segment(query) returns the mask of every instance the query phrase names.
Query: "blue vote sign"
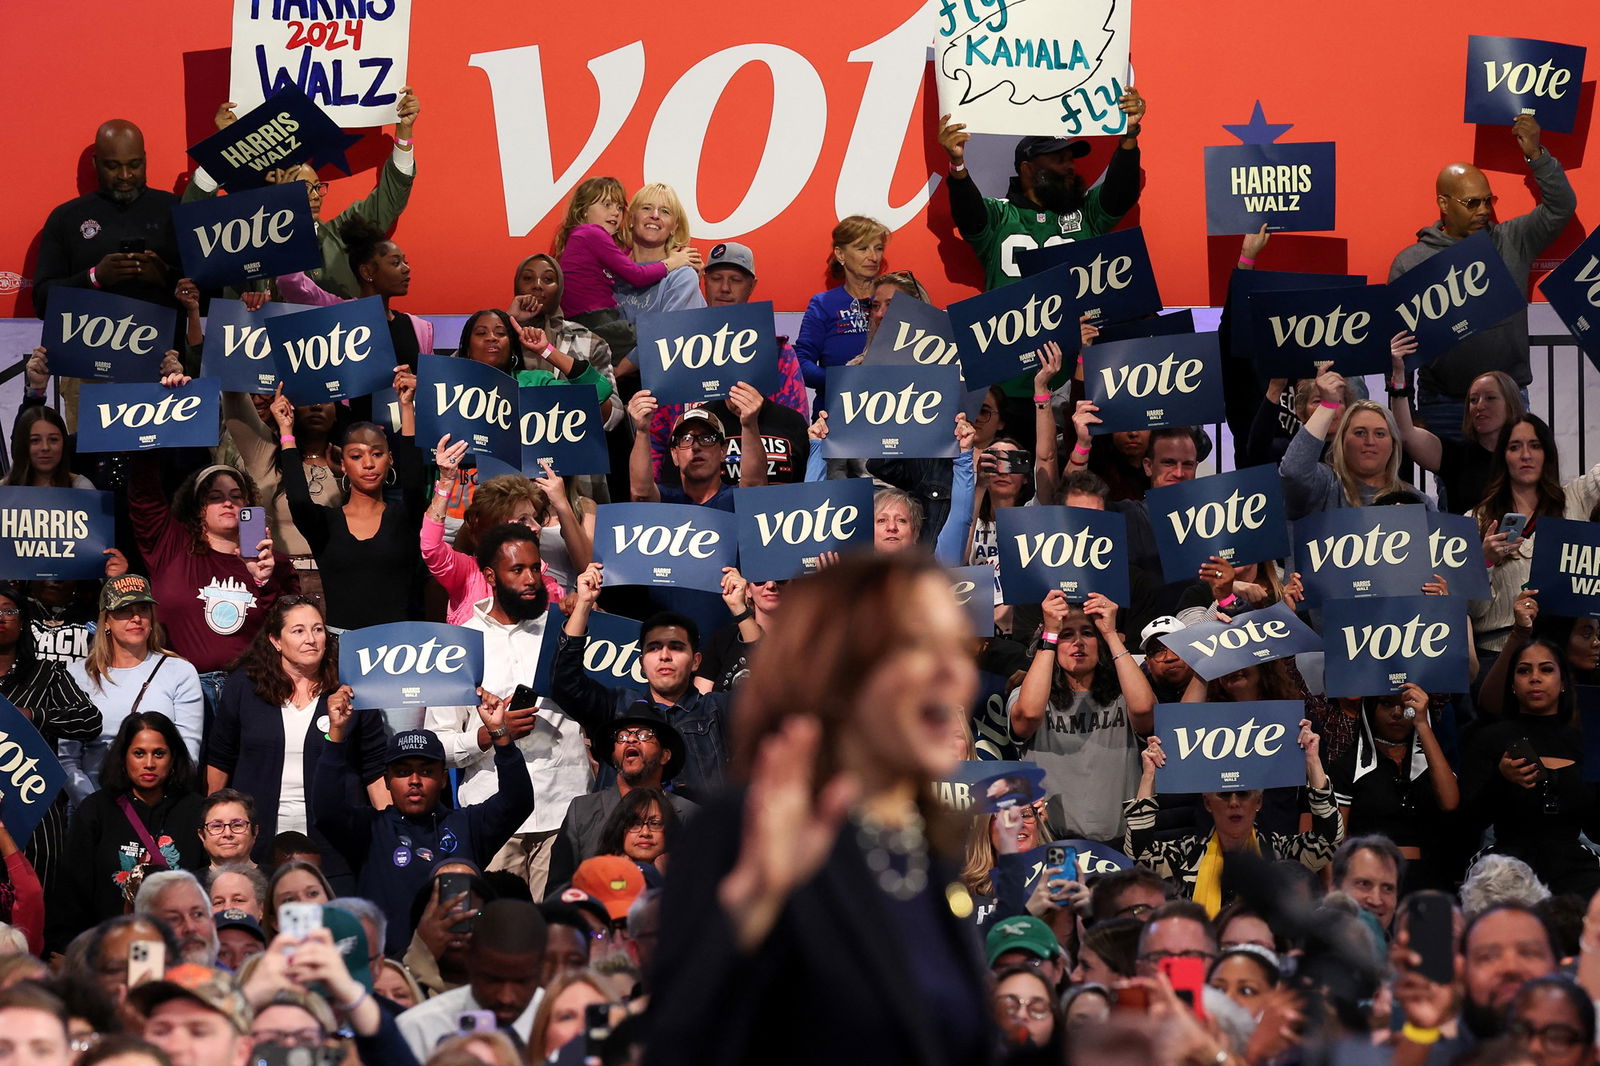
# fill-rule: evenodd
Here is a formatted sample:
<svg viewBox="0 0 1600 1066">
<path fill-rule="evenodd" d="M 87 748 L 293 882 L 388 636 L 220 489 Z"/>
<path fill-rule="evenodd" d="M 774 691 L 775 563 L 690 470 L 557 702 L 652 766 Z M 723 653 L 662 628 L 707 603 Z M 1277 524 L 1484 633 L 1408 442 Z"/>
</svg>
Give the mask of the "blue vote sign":
<svg viewBox="0 0 1600 1066">
<path fill-rule="evenodd" d="M 624 616 L 593 610 L 590 615 L 583 659 L 585 673 L 600 685 L 609 688 L 646 688 L 648 679 L 641 668 L 640 622 Z M 533 685 L 536 692 L 547 696 L 552 690 L 551 674 L 558 636 L 566 620 L 560 609 L 552 604 L 546 616 L 545 628 L 546 638 L 541 647 Z"/>
<path fill-rule="evenodd" d="M 998 768 L 1003 764 L 989 763 L 990 775 L 976 781 L 976 809 L 983 813 L 993 813 L 1018 806 L 1030 805 L 1045 797 L 1044 781 L 1045 771 L 1041 766 L 1027 764 L 1016 770 Z"/>
<path fill-rule="evenodd" d="M 955 419 L 965 394 L 959 369 L 955 366 L 869 365 L 831 367 L 828 372 L 828 435 L 822 446 L 827 458 L 948 458 L 956 456 Z"/>
<path fill-rule="evenodd" d="M 782 388 L 772 302 L 761 302 L 641 314 L 637 326 L 638 339 L 633 358 L 640 368 L 642 385 L 662 404 L 707 402 L 724 398 L 735 383 L 745 382 L 767 396 Z"/>
<path fill-rule="evenodd" d="M 345 150 L 361 138 L 345 134 L 324 111 L 296 86 L 288 84 L 223 129 L 190 147 L 187 153 L 223 187 L 234 191 L 267 185 L 267 173 L 303 162 L 336 164 L 348 175 L 352 171 L 344 156 Z"/>
<path fill-rule="evenodd" d="M 1445 578 L 1450 596 L 1476 600 L 1491 599 L 1491 585 L 1487 570 L 1484 566 L 1480 535 L 1476 519 L 1467 515 L 1458 515 L 1441 512 L 1428 512 L 1430 572 Z"/>
<path fill-rule="evenodd" d="M 1120 513 L 1065 506 L 1006 507 L 996 511 L 997 539 L 1003 600 L 1008 604 L 1040 604 L 1050 591 L 1061 590 L 1069 601 L 1080 603 L 1093 593 L 1100 593 L 1119 605 L 1130 602 L 1126 523 Z"/>
<path fill-rule="evenodd" d="M 1252 297 L 1259 293 L 1312 289 L 1365 288 L 1367 280 L 1365 275 L 1320 274 L 1235 268 L 1230 278 L 1227 306 L 1231 322 L 1228 356 L 1237 359 L 1252 360 L 1256 334 Z"/>
<path fill-rule="evenodd" d="M 112 452 L 185 447 L 216 447 L 220 426 L 220 383 L 214 378 L 199 378 L 184 386 L 169 389 L 157 384 L 86 384 L 80 388 L 78 452 Z"/>
<path fill-rule="evenodd" d="M 115 545 L 115 524 L 112 493 L 93 490 L 23 487 L 0 487 L 0 580 L 95 580 L 103 577 L 106 558 L 102 553 Z"/>
<path fill-rule="evenodd" d="M 172 221 L 185 275 L 207 288 L 244 284 L 257 279 L 319 268 L 323 258 L 303 182 L 289 183 L 183 203 L 172 208 Z"/>
<path fill-rule="evenodd" d="M 1199 478 L 1148 491 L 1146 501 L 1164 575 L 1194 575 L 1209 557 L 1216 555 L 1237 566 L 1283 558 L 1290 549 L 1277 466 L 1266 465 Z"/>
<path fill-rule="evenodd" d="M 372 296 L 269 319 L 265 327 L 285 394 L 297 407 L 374 394 L 392 384 L 396 359 L 382 297 Z"/>
<path fill-rule="evenodd" d="M 52 744 L 44 739 L 25 715 L 7 699 L 0 697 L 0 820 L 19 847 L 25 845 L 39 822 L 65 784 L 66 774 L 57 758 Z"/>
<path fill-rule="evenodd" d="M 610 465 L 597 389 L 587 382 L 523 387 L 518 390 L 520 458 L 521 469 L 534 476 L 543 476 L 541 461 L 549 461 L 556 474 L 565 477 L 583 474 L 609 473 Z"/>
<path fill-rule="evenodd" d="M 1017 251 L 1017 263 L 1025 278 L 1049 272 L 1052 278 L 1063 278 L 1057 291 L 1066 293 L 1075 323 L 1077 315 L 1086 314 L 1094 325 L 1118 322 L 1160 312 L 1163 306 L 1146 243 L 1139 226 L 1086 239 Z"/>
<path fill-rule="evenodd" d="M 864 363 L 876 365 L 949 365 L 958 361 L 957 344 L 948 313 L 907 293 L 896 290 L 866 352 Z"/>
<path fill-rule="evenodd" d="M 1600 368 L 1600 230 L 1595 230 L 1559 265 L 1540 282 L 1539 287 L 1553 308 L 1570 330 L 1574 340 L 1596 366 Z"/>
<path fill-rule="evenodd" d="M 1335 229 L 1335 142 L 1240 144 L 1204 148 L 1207 235 L 1255 234 L 1264 223 L 1270 231 L 1320 232 Z"/>
<path fill-rule="evenodd" d="M 1299 722 L 1305 715 L 1305 704 L 1300 699 L 1244 702 L 1159 704 L 1155 711 L 1156 734 L 1166 754 L 1166 765 L 1157 771 L 1156 783 L 1159 793 L 1170 794 L 1242 791 L 1305 785 L 1306 779 L 1305 756 L 1298 744 Z"/>
<path fill-rule="evenodd" d="M 1524 38 L 1471 35 L 1468 39 L 1464 122 L 1510 126 L 1521 113 L 1533 114 L 1542 129 L 1563 133 L 1573 132 L 1582 93 L 1582 79 L 1586 47 Z"/>
<path fill-rule="evenodd" d="M 738 523 L 735 514 L 709 507 L 689 504 L 630 503 L 603 505 L 597 509 L 594 544 L 596 562 L 604 563 L 606 584 L 688 588 L 720 593 L 723 568 L 737 566 Z"/>
<path fill-rule="evenodd" d="M 1315 607 L 1327 600 L 1370 597 L 1397 594 L 1420 594 L 1422 586 L 1432 579 L 1428 517 L 1422 504 L 1397 506 L 1336 508 L 1302 517 L 1295 522 L 1295 568 L 1301 573 L 1305 592 L 1304 606 Z"/>
<path fill-rule="evenodd" d="M 950 778 L 934 783 L 936 797 L 953 810 L 980 813 L 978 803 L 983 791 L 980 784 L 999 775 L 1030 776 L 1043 773 L 1036 763 L 1017 760 L 975 759 L 958 762 Z"/>
<path fill-rule="evenodd" d="M 1243 613 L 1226 622 L 1214 620 L 1190 625 L 1162 639 L 1163 643 L 1208 682 L 1250 666 L 1286 658 L 1303 653 L 1322 651 L 1323 639 L 1300 620 L 1286 604 L 1279 602 L 1268 607 Z"/>
<path fill-rule="evenodd" d="M 817 571 L 821 554 L 872 548 L 874 537 L 874 486 L 871 478 L 849 478 L 739 489 L 734 495 L 741 574 L 750 581 L 786 580 Z"/>
<path fill-rule="evenodd" d="M 422 355 L 417 356 L 416 439 L 431 445 L 448 433 L 452 443 L 467 440 L 469 454 L 488 455 L 519 468 L 522 457 L 518 407 L 519 392 L 515 379 L 497 368 L 468 358 Z"/>
<path fill-rule="evenodd" d="M 1098 406 L 1099 423 L 1091 428 L 1094 434 L 1206 424 L 1223 420 L 1225 411 L 1218 334 L 1211 333 L 1142 338 L 1093 345 L 1082 354 L 1085 395 Z"/>
<path fill-rule="evenodd" d="M 1557 616 L 1575 618 L 1600 617 L 1600 524 L 1547 517 L 1539 520 L 1533 547 L 1528 586 L 1538 590 L 1539 611 Z"/>
<path fill-rule="evenodd" d="M 265 324 L 269 319 L 306 310 L 306 306 L 269 301 L 255 311 L 249 311 L 241 301 L 219 298 L 211 300 L 206 320 L 201 369 L 203 376 L 218 378 L 223 392 L 272 394 L 278 383 L 277 362 L 273 355 Z"/>
<path fill-rule="evenodd" d="M 1326 694 L 1333 697 L 1380 695 L 1396 691 L 1404 684 L 1412 683 L 1431 693 L 1460 693 L 1469 690 L 1467 601 L 1459 597 L 1418 595 L 1330 601 L 1322 609 L 1325 652 L 1324 682 Z"/>
<path fill-rule="evenodd" d="M 1065 356 L 1078 352 L 1081 345 L 1078 311 L 1066 294 L 1072 283 L 1070 266 L 1060 266 L 952 304 L 947 313 L 957 342 L 962 373 L 968 389 L 977 389 L 1038 371 L 1040 349 L 1048 340 L 1057 343 Z"/>
<path fill-rule="evenodd" d="M 991 637 L 994 632 L 994 604 L 997 575 L 995 568 L 987 563 L 949 569 L 952 581 L 951 588 L 958 604 L 966 614 L 976 637 Z"/>
<path fill-rule="evenodd" d="M 176 310 L 96 289 L 57 286 L 51 293 L 41 335 L 51 375 L 96 381 L 155 382 L 160 379 L 159 368 L 167 350 L 172 346 L 177 319 Z"/>
<path fill-rule="evenodd" d="M 1427 258 L 1389 284 L 1391 303 L 1405 328 L 1416 336 L 1419 350 L 1409 365 L 1427 365 L 1463 340 L 1497 324 L 1527 307 L 1520 286 L 1513 278 L 1486 231 L 1480 231 Z"/>
<path fill-rule="evenodd" d="M 479 700 L 476 690 L 484 675 L 483 633 L 465 627 L 439 623 L 398 622 L 349 630 L 339 637 L 339 678 L 354 690 L 354 706 L 361 709 L 424 706 L 477 706 Z"/>
<path fill-rule="evenodd" d="M 1266 377 L 1302 378 L 1316 376 L 1316 363 L 1332 361 L 1335 370 L 1347 377 L 1391 372 L 1390 338 L 1402 328 L 1385 285 L 1350 288 L 1269 291 L 1250 296 L 1250 316 L 1255 332 L 1253 351 L 1256 364 Z"/>
</svg>

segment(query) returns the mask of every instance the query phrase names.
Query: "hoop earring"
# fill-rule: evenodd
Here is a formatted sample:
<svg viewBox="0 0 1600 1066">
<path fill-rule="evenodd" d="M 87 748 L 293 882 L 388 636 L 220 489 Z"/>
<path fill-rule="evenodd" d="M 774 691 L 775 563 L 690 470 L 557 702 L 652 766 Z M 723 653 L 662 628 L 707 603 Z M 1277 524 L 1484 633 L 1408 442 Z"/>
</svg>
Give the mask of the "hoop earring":
<svg viewBox="0 0 1600 1066">
<path fill-rule="evenodd" d="M 391 487 L 397 484 L 397 471 L 391 464 L 391 468 L 387 475 L 384 483 L 386 487 Z"/>
<path fill-rule="evenodd" d="M 345 499 L 348 500 L 350 496 L 350 491 L 348 475 L 341 474 L 339 481 Z"/>
</svg>

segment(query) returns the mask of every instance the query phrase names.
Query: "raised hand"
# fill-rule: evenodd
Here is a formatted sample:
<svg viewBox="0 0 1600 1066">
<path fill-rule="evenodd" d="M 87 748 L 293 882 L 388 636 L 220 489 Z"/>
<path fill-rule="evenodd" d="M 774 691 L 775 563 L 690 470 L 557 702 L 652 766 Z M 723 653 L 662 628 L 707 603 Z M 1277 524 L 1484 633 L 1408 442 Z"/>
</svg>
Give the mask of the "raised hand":
<svg viewBox="0 0 1600 1066">
<path fill-rule="evenodd" d="M 951 123 L 951 115 L 947 114 L 940 116 L 937 136 L 940 144 L 946 152 L 952 166 L 959 168 L 964 166 L 964 155 L 965 147 L 971 136 L 964 123 Z"/>
</svg>

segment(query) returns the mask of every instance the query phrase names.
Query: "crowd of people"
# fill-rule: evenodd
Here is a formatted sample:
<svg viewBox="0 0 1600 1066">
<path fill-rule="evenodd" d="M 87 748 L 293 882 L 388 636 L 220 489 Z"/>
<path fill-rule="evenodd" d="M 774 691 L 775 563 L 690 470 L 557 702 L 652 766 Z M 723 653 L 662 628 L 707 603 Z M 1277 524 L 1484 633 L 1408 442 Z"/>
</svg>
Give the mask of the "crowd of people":
<svg viewBox="0 0 1600 1066">
<path fill-rule="evenodd" d="M 319 304 L 380 296 L 395 354 L 393 408 L 227 392 L 216 448 L 75 455 L 75 382 L 51 378 L 49 350 L 31 353 L 4 485 L 115 491 L 119 533 L 101 581 L 0 584 L 0 690 L 57 750 L 69 783 L 26 841 L 0 830 L 0 1062 L 135 1064 L 651 1062 L 1113 1062 L 1253 1066 L 1363 1055 L 1403 1062 L 1593 1066 L 1600 981 L 1600 816 L 1576 703 L 1600 667 L 1597 623 L 1544 612 L 1527 573 L 1539 518 L 1596 519 L 1600 467 L 1564 484 L 1551 427 L 1527 409 L 1527 323 L 1520 313 L 1410 373 L 1411 336 L 1396 335 L 1385 404 L 1330 365 L 1308 380 L 1260 380 L 1246 363 L 1226 374 L 1233 466 L 1277 465 L 1290 521 L 1329 509 L 1411 502 L 1475 517 L 1493 595 L 1470 604 L 1475 674 L 1469 691 L 1327 697 L 1317 653 L 1253 665 L 1207 682 L 1173 651 L 1185 627 L 1284 605 L 1314 624 L 1300 577 L 1281 560 L 1209 561 L 1195 573 L 1163 573 L 1145 500 L 1226 446 L 1201 427 L 1099 434 L 1075 359 L 1047 344 L 1037 373 L 990 389 L 972 419 L 954 419 L 955 460 L 823 460 L 829 371 L 860 361 L 892 300 L 930 300 L 919 280 L 943 265 L 895 262 L 887 225 L 850 215 L 819 241 L 828 280 L 780 348 L 781 387 L 769 396 L 744 383 L 710 405 L 663 405 L 642 386 L 634 351 L 640 314 L 749 302 L 757 287 L 757 251 L 731 240 L 700 249 L 674 190 L 593 176 L 576 186 L 551 250 L 527 256 L 454 339 L 407 310 L 406 206 L 418 172 L 420 100 L 408 88 L 375 188 L 347 206 L 308 163 L 269 176 L 307 190 L 322 267 L 219 292 L 181 276 L 168 194 L 149 186 L 139 127 L 108 120 L 93 142 L 98 190 L 60 205 L 43 224 L 34 297 L 41 318 L 62 287 L 92 287 L 181 311 L 161 382 L 177 388 L 199 374 L 209 300 Z M 595 557 L 606 503 L 661 502 L 731 511 L 742 487 L 871 477 L 874 545 L 793 581 L 750 581 L 729 567 L 719 592 L 617 585 Z M 1085 140 L 1023 137 L 1005 196 L 985 195 L 966 169 L 966 128 L 940 119 L 950 212 L 991 289 L 1018 280 L 1018 251 L 1109 233 L 1140 199 L 1144 96 L 1131 87 L 1118 103 L 1128 121 L 1100 181 L 1078 171 Z M 611 459 L 609 474 L 485 474 L 458 441 L 416 439 L 417 359 L 432 354 L 474 359 L 526 385 L 586 384 L 598 393 Z M 1159 704 L 1303 700 L 1304 787 L 1161 795 Z M 1131 598 L 1002 602 L 997 510 L 1054 504 L 1122 512 L 1128 523 Z M 1526 291 L 1529 266 L 1573 217 L 1575 194 L 1527 114 L 1511 129 L 1539 191 L 1530 213 L 1499 221 L 1487 176 L 1465 163 L 1441 171 L 1432 216 L 1394 260 L 1393 276 L 1484 230 Z M 485 663 L 475 706 L 361 707 L 338 666 L 341 633 L 404 620 L 447 622 L 482 634 Z M 939 800 L 968 763 L 1017 760 L 1043 769 L 1044 797 L 982 814 Z M 974 630 L 952 594 L 947 567 L 994 566 L 993 623 Z M 609 682 L 593 672 L 591 630 L 622 619 L 638 664 Z M 1239 269 L 1269 266 L 1266 228 L 1242 241 Z M 244 507 L 266 510 L 266 537 L 240 536 Z M 181 199 L 219 194 L 202 168 Z M 1406 480 L 1417 467 L 1435 474 L 1436 499 Z"/>
</svg>

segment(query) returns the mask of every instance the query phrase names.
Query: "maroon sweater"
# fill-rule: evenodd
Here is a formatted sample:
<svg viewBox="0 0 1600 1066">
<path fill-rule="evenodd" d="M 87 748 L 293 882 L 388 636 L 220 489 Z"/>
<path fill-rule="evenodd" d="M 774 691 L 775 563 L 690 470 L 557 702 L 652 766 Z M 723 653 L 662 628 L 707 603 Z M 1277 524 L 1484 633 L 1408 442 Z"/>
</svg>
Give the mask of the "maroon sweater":
<svg viewBox="0 0 1600 1066">
<path fill-rule="evenodd" d="M 135 536 L 149 568 L 153 592 L 159 604 L 159 619 L 166 630 L 173 649 L 202 673 L 227 669 L 247 648 L 278 596 L 299 593 L 299 580 L 287 557 L 278 552 L 272 578 L 258 589 L 240 557 L 208 548 L 196 555 L 190 532 L 173 517 L 168 501 L 163 497 L 157 466 L 150 456 L 138 456 L 133 459 L 128 487 L 128 505 Z"/>
</svg>

